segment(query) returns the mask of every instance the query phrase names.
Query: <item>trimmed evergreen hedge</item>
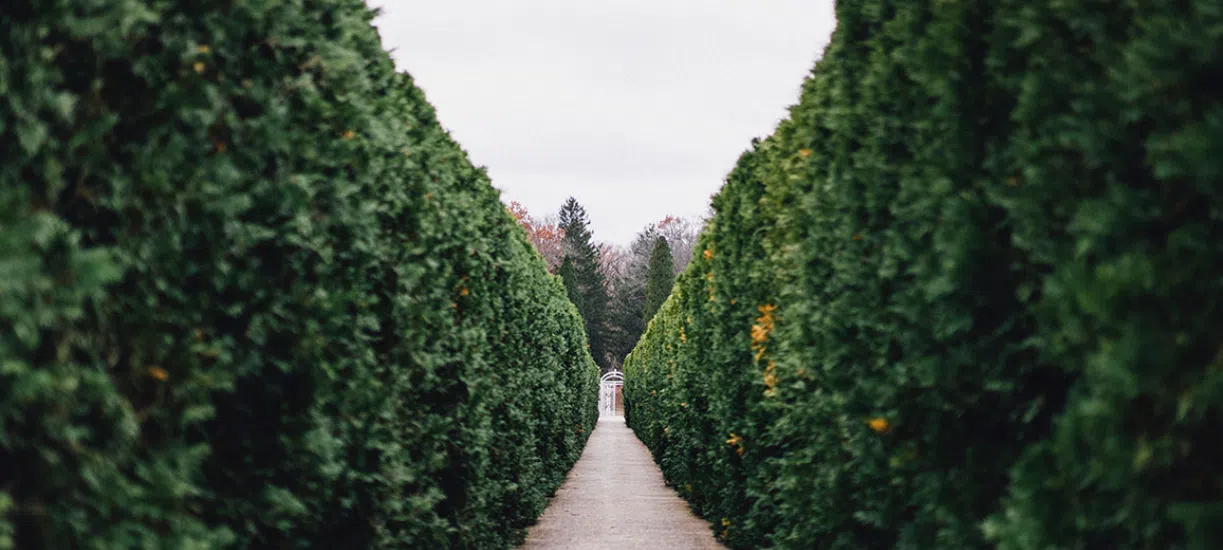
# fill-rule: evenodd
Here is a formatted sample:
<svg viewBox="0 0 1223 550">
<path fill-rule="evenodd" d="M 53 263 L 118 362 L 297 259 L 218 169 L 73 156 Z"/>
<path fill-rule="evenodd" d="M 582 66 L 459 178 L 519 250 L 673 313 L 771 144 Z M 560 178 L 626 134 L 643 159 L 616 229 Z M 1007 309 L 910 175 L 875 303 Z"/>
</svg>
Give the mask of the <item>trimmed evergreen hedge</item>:
<svg viewBox="0 0 1223 550">
<path fill-rule="evenodd" d="M 837 3 L 838 29 L 786 121 L 743 156 L 714 201 L 715 216 L 702 235 L 694 260 L 626 363 L 625 401 L 630 425 L 653 452 L 669 480 L 734 548 L 1208 549 L 1223 546 L 1223 373 L 1218 339 L 1223 318 L 1223 89 L 1215 76 L 1223 69 L 1223 2 L 1057 2 L 1049 0 L 870 1 Z"/>
<path fill-rule="evenodd" d="M 588 353 L 580 318 L 487 181 L 440 127 L 428 102 L 408 76 L 396 73 L 361 0 L 126 1 L 16 1 L 0 13 L 0 354 L 0 548 L 504 548 L 518 540 L 577 457 L 596 419 L 597 368 Z"/>
</svg>

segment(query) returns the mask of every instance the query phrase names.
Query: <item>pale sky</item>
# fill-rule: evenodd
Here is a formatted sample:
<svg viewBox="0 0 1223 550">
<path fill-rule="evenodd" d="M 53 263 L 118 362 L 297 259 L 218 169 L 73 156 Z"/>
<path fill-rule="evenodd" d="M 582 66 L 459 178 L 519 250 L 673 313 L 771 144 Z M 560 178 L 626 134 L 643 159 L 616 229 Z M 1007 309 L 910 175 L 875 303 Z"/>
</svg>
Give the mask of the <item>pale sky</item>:
<svg viewBox="0 0 1223 550">
<path fill-rule="evenodd" d="M 486 167 L 504 202 L 519 201 L 537 218 L 557 211 L 564 199 L 572 194 L 588 209 L 596 239 L 626 245 L 641 228 L 668 215 L 696 217 L 705 213 L 709 201 L 752 138 L 769 135 L 797 99 L 801 83 L 824 48 L 835 25 L 832 0 L 619 0 L 608 2 L 564 0 L 368 0 L 383 11 L 376 23 L 399 68 L 410 72 L 436 109 L 441 123 L 469 153 L 474 163 Z"/>
</svg>

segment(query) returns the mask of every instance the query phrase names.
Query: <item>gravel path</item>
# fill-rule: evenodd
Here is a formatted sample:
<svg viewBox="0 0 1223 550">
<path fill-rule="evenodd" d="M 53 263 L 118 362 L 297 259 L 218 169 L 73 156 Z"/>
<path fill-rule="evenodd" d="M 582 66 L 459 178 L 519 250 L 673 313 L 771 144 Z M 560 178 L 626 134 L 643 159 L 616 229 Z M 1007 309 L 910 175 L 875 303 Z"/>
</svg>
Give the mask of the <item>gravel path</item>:
<svg viewBox="0 0 1223 550">
<path fill-rule="evenodd" d="M 625 425 L 623 417 L 602 417 L 579 460 L 537 524 L 530 531 L 522 550 L 653 550 L 722 550 L 722 546 L 716 542 L 707 523 L 694 515 L 686 503 L 670 488 L 665 485 L 660 471 L 646 448 Z"/>
</svg>

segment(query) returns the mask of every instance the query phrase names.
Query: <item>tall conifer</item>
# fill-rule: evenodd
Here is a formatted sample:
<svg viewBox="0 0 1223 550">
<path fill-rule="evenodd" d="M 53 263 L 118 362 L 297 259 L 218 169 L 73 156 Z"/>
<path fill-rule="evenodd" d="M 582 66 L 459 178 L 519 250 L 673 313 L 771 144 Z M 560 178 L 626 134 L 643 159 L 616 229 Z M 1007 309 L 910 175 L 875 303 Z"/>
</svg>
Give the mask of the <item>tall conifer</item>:
<svg viewBox="0 0 1223 550">
<path fill-rule="evenodd" d="M 558 273 L 562 278 L 568 294 L 580 313 L 584 321 L 591 354 L 602 368 L 606 369 L 610 363 L 607 351 L 606 311 L 609 303 L 609 297 L 604 278 L 599 269 L 599 249 L 594 245 L 588 216 L 585 210 L 575 198 L 569 197 L 559 211 L 559 226 L 563 233 L 564 250 Z"/>
<path fill-rule="evenodd" d="M 665 301 L 669 295 L 674 282 L 673 260 L 669 244 L 664 237 L 658 236 L 651 251 L 645 293 L 645 298 L 643 322 L 647 326 L 649 321 Z"/>
</svg>

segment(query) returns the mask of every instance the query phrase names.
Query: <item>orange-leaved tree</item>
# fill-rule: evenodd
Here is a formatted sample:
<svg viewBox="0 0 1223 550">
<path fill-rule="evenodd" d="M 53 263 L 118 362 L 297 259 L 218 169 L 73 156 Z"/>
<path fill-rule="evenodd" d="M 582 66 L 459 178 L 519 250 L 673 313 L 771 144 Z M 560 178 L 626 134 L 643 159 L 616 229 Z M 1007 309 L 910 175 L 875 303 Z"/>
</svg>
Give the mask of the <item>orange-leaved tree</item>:
<svg viewBox="0 0 1223 550">
<path fill-rule="evenodd" d="M 545 260 L 549 270 L 554 273 L 560 262 L 563 250 L 563 231 L 554 220 L 547 218 L 540 220 L 535 219 L 522 204 L 516 201 L 512 201 L 507 205 L 507 209 L 525 230 L 531 243 Z"/>
</svg>

